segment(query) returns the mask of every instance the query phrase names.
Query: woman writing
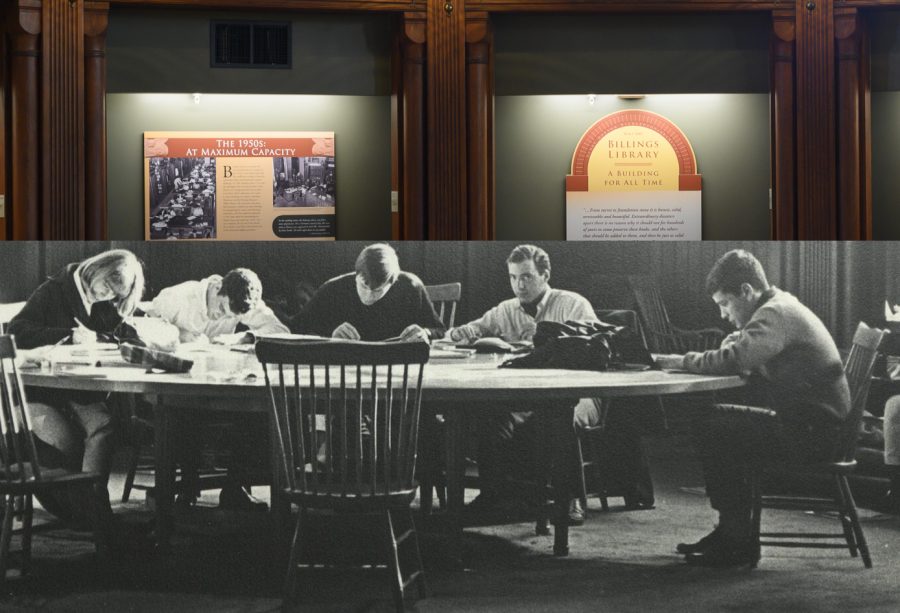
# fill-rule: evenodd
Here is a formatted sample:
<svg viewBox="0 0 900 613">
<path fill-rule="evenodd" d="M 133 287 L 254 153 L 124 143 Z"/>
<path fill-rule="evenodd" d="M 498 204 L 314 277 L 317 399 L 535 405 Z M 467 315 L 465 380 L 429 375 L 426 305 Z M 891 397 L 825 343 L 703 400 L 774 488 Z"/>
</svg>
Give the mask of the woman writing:
<svg viewBox="0 0 900 613">
<path fill-rule="evenodd" d="M 125 320 L 131 316 L 144 291 L 144 276 L 142 266 L 134 254 L 126 250 L 110 250 L 64 268 L 37 288 L 19 313 L 9 323 L 8 332 L 14 336 L 17 346 L 23 349 L 66 343 L 91 343 L 112 337 L 137 336 Z M 103 477 L 96 492 L 103 514 L 112 514 L 106 487 L 113 450 L 113 423 L 104 394 L 32 388 L 28 392 L 32 424 L 42 462 L 75 470 L 100 473 Z M 42 496 L 41 501 L 52 513 L 68 518 L 80 510 L 77 501 L 46 500 Z"/>
</svg>

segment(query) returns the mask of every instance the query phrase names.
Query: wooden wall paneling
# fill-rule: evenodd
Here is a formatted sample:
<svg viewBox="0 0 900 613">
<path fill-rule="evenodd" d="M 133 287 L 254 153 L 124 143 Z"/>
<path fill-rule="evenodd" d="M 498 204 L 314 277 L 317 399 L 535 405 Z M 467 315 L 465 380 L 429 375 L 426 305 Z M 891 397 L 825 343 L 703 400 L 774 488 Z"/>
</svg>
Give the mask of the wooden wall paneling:
<svg viewBox="0 0 900 613">
<path fill-rule="evenodd" d="M 391 187 L 392 199 L 391 222 L 391 240 L 400 240 L 400 233 L 399 197 L 397 210 L 394 210 L 394 197 L 399 194 L 399 167 L 400 163 L 399 156 L 399 101 L 402 95 L 402 62 L 400 33 L 393 40 L 391 55 L 391 91 L 390 110 L 391 116 L 390 120 L 391 148 Z"/>
<path fill-rule="evenodd" d="M 84 133 L 84 29 L 83 0 L 43 0 L 42 20 L 41 167 L 41 217 L 42 239 L 84 239 L 84 157 L 83 153 Z"/>
<path fill-rule="evenodd" d="M 467 167 L 468 239 L 473 240 L 491 240 L 495 238 L 495 216 L 493 122 L 493 62 L 492 35 L 489 13 L 469 13 L 466 17 L 466 73 Z"/>
<path fill-rule="evenodd" d="M 834 17 L 835 45 L 837 60 L 837 154 L 836 162 L 837 177 L 838 237 L 843 240 L 859 239 L 862 235 L 862 204 L 861 200 L 860 111 L 859 79 L 860 73 L 860 20 L 856 9 L 836 8 Z"/>
<path fill-rule="evenodd" d="M 7 22 L 10 49 L 9 76 L 10 125 L 7 151 L 11 157 L 7 199 L 7 216 L 12 227 L 11 238 L 24 240 L 40 238 L 40 198 L 38 166 L 40 110 L 39 103 L 39 76 L 40 54 L 39 37 L 41 30 L 41 0 L 20 0 L 10 4 Z"/>
<path fill-rule="evenodd" d="M 860 208 L 861 218 L 860 225 L 861 233 L 858 239 L 869 240 L 873 239 L 872 194 L 872 157 L 870 55 L 870 43 L 868 23 L 861 14 L 856 24 L 860 32 L 859 87 L 860 109 L 859 132 L 860 176 Z"/>
<path fill-rule="evenodd" d="M 89 240 L 99 240 L 107 238 L 107 190 L 106 186 L 107 164 L 105 103 L 106 83 L 106 37 L 109 3 L 86 1 L 84 15 L 84 71 L 85 75 L 84 154 L 85 189 L 84 206 L 84 237 Z"/>
<path fill-rule="evenodd" d="M 835 165 L 836 144 L 835 109 L 834 34 L 832 7 L 832 0 L 797 0 L 796 14 L 797 26 L 796 56 L 797 152 L 797 178 L 798 226 L 797 239 L 833 239 L 837 237 L 837 219 Z"/>
<path fill-rule="evenodd" d="M 8 43 L 6 34 L 6 22 L 7 16 L 6 12 L 0 10 L 0 195 L 6 197 L 8 192 L 7 187 L 6 173 L 8 160 L 7 154 L 6 127 L 8 120 L 6 98 L 8 91 L 7 79 L 8 73 L 7 66 L 9 55 Z M 7 239 L 7 228 L 5 208 L 4 203 L 4 213 L 0 220 L 0 241 Z"/>
<path fill-rule="evenodd" d="M 467 0 L 471 9 L 495 12 L 520 12 L 524 11 L 561 12 L 595 12 L 599 10 L 610 12 L 651 12 L 690 11 L 729 11 L 772 10 L 782 8 L 786 4 L 785 0 L 649 0 L 493 0 Z"/>
<path fill-rule="evenodd" d="M 348 11 L 390 11 L 399 12 L 423 9 L 426 0 L 253 0 L 249 2 L 245 0 L 110 0 L 110 4 L 116 5 L 145 7 L 150 6 L 213 9 L 239 9 L 244 10 L 253 9 L 260 10 L 264 9 L 283 10 Z"/>
<path fill-rule="evenodd" d="M 772 238 L 779 240 L 791 240 L 796 238 L 796 172 L 794 48 L 795 40 L 795 19 L 793 11 L 775 11 L 773 15 L 773 31 L 771 56 L 772 66 L 771 124 L 772 136 Z"/>
<path fill-rule="evenodd" d="M 465 151 L 466 140 L 465 127 L 465 0 L 427 0 L 427 85 L 426 96 L 428 133 L 427 140 L 427 237 L 431 239 L 466 240 L 467 236 L 466 184 Z"/>
<path fill-rule="evenodd" d="M 399 165 L 399 240 L 421 240 L 426 238 L 426 189 L 425 174 L 427 153 L 425 137 L 426 132 L 425 82 L 426 52 L 425 48 L 426 30 L 425 15 L 421 13 L 408 13 L 403 15 L 400 31 L 400 94 L 398 102 L 399 139 L 398 147 Z"/>
</svg>

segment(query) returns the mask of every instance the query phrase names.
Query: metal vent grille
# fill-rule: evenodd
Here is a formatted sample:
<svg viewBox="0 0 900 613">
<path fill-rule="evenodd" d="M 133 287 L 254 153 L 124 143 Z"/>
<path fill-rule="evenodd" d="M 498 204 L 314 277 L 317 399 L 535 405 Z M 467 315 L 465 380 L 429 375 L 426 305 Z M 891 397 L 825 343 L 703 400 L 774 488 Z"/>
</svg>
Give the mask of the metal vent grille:
<svg viewBox="0 0 900 613">
<path fill-rule="evenodd" d="M 290 40 L 290 23 L 254 22 L 229 22 L 213 21 L 211 25 L 211 66 L 216 67 L 249 67 L 272 68 L 290 68 L 291 63 Z"/>
</svg>

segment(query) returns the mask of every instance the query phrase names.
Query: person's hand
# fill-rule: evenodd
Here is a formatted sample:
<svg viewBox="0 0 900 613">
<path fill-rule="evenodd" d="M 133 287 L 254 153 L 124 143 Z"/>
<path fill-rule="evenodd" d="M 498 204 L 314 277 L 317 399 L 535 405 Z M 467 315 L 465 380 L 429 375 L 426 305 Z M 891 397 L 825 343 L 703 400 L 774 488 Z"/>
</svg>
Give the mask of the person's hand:
<svg viewBox="0 0 900 613">
<path fill-rule="evenodd" d="M 79 325 L 79 326 L 72 328 L 72 344 L 93 344 L 98 342 L 97 333 L 84 326 Z"/>
<path fill-rule="evenodd" d="M 351 340 L 360 340 L 360 334 L 353 325 L 348 322 L 344 322 L 337 327 L 332 333 L 332 338 Z"/>
<path fill-rule="evenodd" d="M 734 331 L 726 336 L 721 343 L 720 347 L 727 347 L 732 345 L 740 339 L 741 335 L 741 331 Z"/>
<path fill-rule="evenodd" d="M 427 331 L 417 324 L 412 324 L 403 330 L 400 335 L 400 341 L 415 341 L 420 340 L 429 341 L 429 336 Z"/>
<path fill-rule="evenodd" d="M 683 369 L 684 356 L 677 354 L 661 354 L 655 356 L 655 362 L 662 368 L 668 370 L 679 370 Z"/>
<path fill-rule="evenodd" d="M 448 335 L 451 340 L 456 342 L 463 341 L 470 343 L 476 341 L 480 336 L 479 331 L 473 326 L 467 324 L 462 326 L 452 328 L 448 331 Z"/>
</svg>

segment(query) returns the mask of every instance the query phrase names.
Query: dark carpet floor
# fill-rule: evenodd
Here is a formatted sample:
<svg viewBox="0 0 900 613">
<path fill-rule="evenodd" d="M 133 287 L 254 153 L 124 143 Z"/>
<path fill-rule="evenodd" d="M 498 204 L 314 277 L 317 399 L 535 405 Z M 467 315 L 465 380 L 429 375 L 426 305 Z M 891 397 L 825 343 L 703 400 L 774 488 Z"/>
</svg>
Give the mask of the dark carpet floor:
<svg viewBox="0 0 900 613">
<path fill-rule="evenodd" d="M 862 515 L 875 566 L 871 571 L 845 552 L 824 550 L 764 549 L 759 569 L 718 570 L 689 568 L 674 551 L 675 542 L 697 539 L 712 527 L 714 516 L 703 495 L 699 468 L 685 442 L 670 438 L 653 441 L 652 467 L 657 490 L 656 509 L 626 512 L 620 499 L 611 499 L 611 512 L 601 512 L 597 501 L 591 501 L 586 525 L 570 530 L 571 555 L 563 559 L 552 556 L 552 537 L 535 535 L 531 523 L 468 529 L 465 538 L 465 570 L 450 568 L 442 555 L 442 541 L 435 535 L 422 536 L 430 596 L 409 605 L 411 609 L 426 612 L 459 611 L 787 611 L 900 611 L 900 518 L 863 509 Z M 210 494 L 201 502 L 210 508 L 184 517 L 170 555 L 138 550 L 118 556 L 112 566 L 98 570 L 89 534 L 57 529 L 36 537 L 32 575 L 8 578 L 0 606 L 3 611 L 74 611 L 141 612 L 145 611 L 254 612 L 279 610 L 283 570 L 259 521 L 220 522 L 223 518 L 213 507 L 216 495 Z M 302 599 L 294 611 L 392 611 L 391 593 L 383 570 L 315 568 L 302 573 Z M 836 519 L 799 512 L 771 511 L 764 516 L 765 527 L 837 528 Z M 351 542 L 363 551 L 375 533 L 364 525 L 317 533 L 324 547 Z M 139 492 L 132 503 L 115 507 L 126 522 L 139 522 L 151 516 Z M 114 497 L 121 492 L 122 476 L 117 474 L 109 488 Z"/>
</svg>

